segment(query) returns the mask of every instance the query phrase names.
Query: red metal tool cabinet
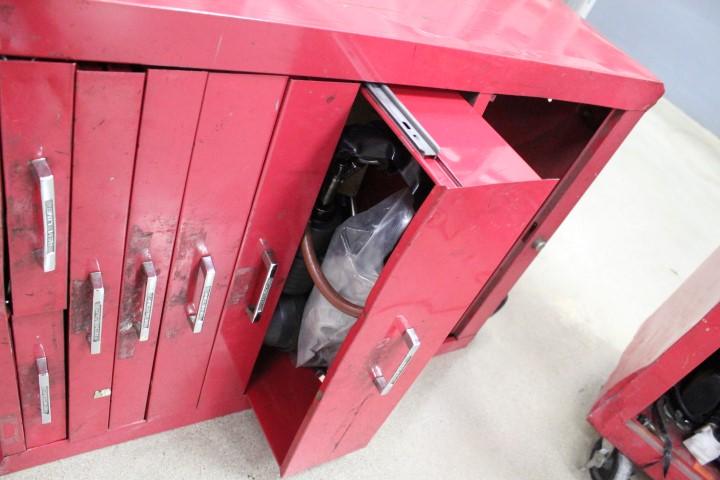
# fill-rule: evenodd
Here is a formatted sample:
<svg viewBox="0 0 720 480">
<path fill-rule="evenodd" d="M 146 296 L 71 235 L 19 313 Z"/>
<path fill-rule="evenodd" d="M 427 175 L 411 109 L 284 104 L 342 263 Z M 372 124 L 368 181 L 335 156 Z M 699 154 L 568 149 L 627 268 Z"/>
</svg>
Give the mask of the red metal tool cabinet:
<svg viewBox="0 0 720 480">
<path fill-rule="evenodd" d="M 0 318 L 0 474 L 141 436 L 253 407 L 283 474 L 295 473 L 365 446 L 433 355 L 466 346 L 643 114 L 664 92 L 661 82 L 598 36 L 559 1 L 447 1 L 269 2 L 0 0 L 0 118 L 3 176 L 5 294 L 9 309 Z M 386 123 L 433 185 L 386 264 L 359 317 L 322 382 L 311 369 L 295 368 L 287 354 L 262 347 L 263 339 L 342 130 L 359 113 Z"/>
<path fill-rule="evenodd" d="M 683 445 L 679 432 L 669 431 L 673 443 L 671 464 L 666 476 L 663 475 L 663 441 L 640 423 L 639 416 L 648 412 L 654 402 L 720 348 L 718 337 L 720 330 L 720 248 L 718 248 L 642 326 L 624 353 L 616 369 L 603 387 L 600 397 L 587 418 L 601 435 L 654 479 L 720 479 L 720 471 L 713 465 L 701 466 Z"/>
</svg>

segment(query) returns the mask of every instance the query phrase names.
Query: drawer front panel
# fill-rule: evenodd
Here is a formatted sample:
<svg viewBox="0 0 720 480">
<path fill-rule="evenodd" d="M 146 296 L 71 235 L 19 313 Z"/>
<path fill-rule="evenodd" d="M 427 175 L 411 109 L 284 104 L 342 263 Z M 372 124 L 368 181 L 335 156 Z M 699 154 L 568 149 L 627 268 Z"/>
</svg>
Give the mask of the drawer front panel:
<svg viewBox="0 0 720 480">
<path fill-rule="evenodd" d="M 145 418 L 151 376 L 177 225 L 207 74 L 202 72 L 149 70 L 147 76 L 130 206 L 123 273 L 117 342 L 113 377 L 110 428 L 115 428 L 141 421 Z"/>
<path fill-rule="evenodd" d="M 289 85 L 278 121 L 251 214 L 248 228 L 242 246 L 205 379 L 200 404 L 207 405 L 234 396 L 238 397 L 243 395 L 258 353 L 315 200 L 349 111 L 357 92 L 358 84 L 294 80 Z M 266 269 L 261 256 L 267 250 L 273 251 L 278 267 L 262 314 L 255 324 L 251 322 L 248 308 L 256 304 Z"/>
<path fill-rule="evenodd" d="M 251 75 L 210 74 L 207 83 L 183 203 L 166 296 L 148 409 L 148 418 L 186 410 L 197 406 L 202 385 L 217 327 L 239 248 L 287 79 L 283 77 Z"/>
<path fill-rule="evenodd" d="M 521 233 L 557 182 L 549 180 L 453 189 L 435 188 L 419 210 L 388 261 L 366 304 L 364 312 L 353 327 L 337 355 L 296 436 L 282 465 L 284 474 L 291 474 L 365 446 L 443 342 L 454 325 Z"/>
<path fill-rule="evenodd" d="M 6 311 L 3 307 L 0 311 L 0 387 L 0 434 L 0 460 L 5 456 L 16 454 L 25 450 L 25 442 L 17 383 L 17 372 L 10 333 L 9 320 Z"/>
<path fill-rule="evenodd" d="M 73 107 L 74 64 L 12 61 L 0 63 L 0 108 L 2 131 L 2 150 L 7 213 L 9 265 L 14 315 L 24 315 L 64 310 L 67 300 L 67 263 L 68 225 Z"/>
<path fill-rule="evenodd" d="M 143 91 L 144 73 L 79 71 L 76 80 L 76 87 L 71 224 L 69 332 L 68 338 L 69 404 L 69 439 L 78 440 L 105 432 L 108 425 L 122 263 L 136 141 Z"/>
<path fill-rule="evenodd" d="M 16 357 L 26 444 L 28 449 L 61 440 L 66 438 L 66 411 L 64 319 L 62 311 L 31 316 L 13 316 L 11 320 Z"/>
</svg>

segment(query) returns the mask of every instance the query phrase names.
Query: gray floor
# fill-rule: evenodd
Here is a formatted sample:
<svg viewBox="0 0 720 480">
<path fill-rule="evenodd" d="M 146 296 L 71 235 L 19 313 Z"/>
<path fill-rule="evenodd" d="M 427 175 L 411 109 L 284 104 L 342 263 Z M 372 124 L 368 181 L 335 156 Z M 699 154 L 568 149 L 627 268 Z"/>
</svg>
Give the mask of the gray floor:
<svg viewBox="0 0 720 480">
<path fill-rule="evenodd" d="M 492 319 L 469 348 L 434 360 L 367 449 L 295 477 L 299 479 L 456 478 L 559 480 L 588 478 L 580 469 L 595 435 L 583 418 L 637 327 L 720 242 L 720 142 L 667 102 L 661 102 L 643 120 L 512 292 L 507 307 Z M 278 470 L 252 413 L 246 412 L 94 452 L 9 476 L 7 480 L 38 479 L 154 478 L 276 479 Z"/>
</svg>

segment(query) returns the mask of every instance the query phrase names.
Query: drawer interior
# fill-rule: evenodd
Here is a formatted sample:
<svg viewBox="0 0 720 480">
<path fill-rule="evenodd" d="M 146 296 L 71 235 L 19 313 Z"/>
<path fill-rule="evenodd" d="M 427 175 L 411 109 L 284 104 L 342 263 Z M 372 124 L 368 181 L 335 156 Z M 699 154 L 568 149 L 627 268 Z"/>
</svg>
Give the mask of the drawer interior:
<svg viewBox="0 0 720 480">
<path fill-rule="evenodd" d="M 601 131 L 601 125 L 610 123 L 612 108 L 542 98 L 504 95 L 479 95 L 470 99 L 482 113 L 485 120 L 542 179 L 558 178 L 558 186 L 533 221 L 533 225 L 501 264 L 448 338 L 447 351 L 455 349 L 453 345 L 458 338 L 471 339 L 488 318 L 495 313 L 507 298 L 508 292 L 537 253 L 531 247 L 534 239 L 541 238 L 546 242 L 584 190 L 571 186 L 580 177 L 594 178 L 604 165 L 590 160 L 606 140 L 606 136 Z M 577 192 L 568 199 L 562 200 L 569 188 L 574 188 Z M 546 221 L 551 212 L 554 219 Z"/>
<path fill-rule="evenodd" d="M 442 95 L 438 102 L 459 122 L 458 126 L 481 136 L 482 141 L 477 144 L 438 131 L 441 144 L 447 146 L 454 142 L 453 152 L 471 152 L 476 157 L 451 159 L 445 163 L 441 157 L 428 158 L 420 153 L 403 133 L 402 126 L 392 122 L 383 108 L 364 88 L 357 97 L 327 176 L 316 202 L 314 215 L 322 214 L 327 207 L 323 200 L 331 186 L 343 160 L 343 154 L 352 146 L 356 151 L 373 152 L 361 160 L 360 179 L 348 177 L 338 189 L 333 208 L 336 212 L 335 226 L 356 212 L 364 212 L 400 189 L 410 189 L 415 215 L 398 242 L 398 246 L 386 257 L 385 266 L 368 297 L 368 305 L 382 295 L 380 284 L 386 286 L 393 278 L 385 272 L 389 265 L 396 266 L 401 256 L 406 254 L 408 246 L 414 246 L 412 238 L 419 228 L 427 228 L 426 220 L 442 192 L 450 190 L 477 191 L 484 188 L 522 188 L 528 185 L 542 185 L 544 197 L 555 184 L 554 180 L 544 180 L 505 142 L 459 94 L 451 92 Z M 300 296 L 296 288 L 301 281 L 291 272 L 266 337 L 266 345 L 259 356 L 248 390 L 249 397 L 283 473 L 297 472 L 296 466 L 288 466 L 300 445 L 302 436 L 318 410 L 317 405 L 328 392 L 328 385 L 339 378 L 348 358 L 349 342 L 357 341 L 361 329 L 381 330 L 387 327 L 368 324 L 383 321 L 382 316 L 373 317 L 366 308 L 351 328 L 335 359 L 327 365 L 296 366 L 298 358 L 296 338 L 309 290 Z M 389 340 L 390 352 L 383 358 L 388 370 L 401 367 L 403 360 L 403 337 L 398 335 Z M 454 323 L 445 326 L 437 319 L 438 346 L 447 335 Z M 317 254 L 321 259 L 329 241 L 329 235 L 323 240 L 315 241 Z M 412 102 L 413 92 L 398 89 L 404 102 Z M 478 170 L 469 173 L 461 168 L 470 165 L 462 160 L 473 161 Z M 341 428 L 328 419 L 328 430 Z M 287 328 L 280 328 L 276 322 L 279 317 Z M 424 293 L 418 292 L 417 302 L 422 302 Z M 299 253 L 295 261 L 301 266 L 303 261 Z M 306 274 L 304 281 L 312 287 L 312 281 Z M 360 141 L 352 135 L 365 132 Z M 309 225 L 312 230 L 316 218 L 311 218 Z M 496 215 L 502 215 L 503 206 L 499 206 Z M 433 260 L 426 255 L 426 264 L 431 265 Z M 331 458 L 338 455 L 334 452 L 325 452 Z M 389 162 L 381 156 L 393 157 Z"/>
<path fill-rule="evenodd" d="M 503 95 L 495 95 L 487 105 L 483 117 L 524 160 L 543 178 L 563 178 L 609 113 L 609 108 L 543 98 Z"/>
</svg>

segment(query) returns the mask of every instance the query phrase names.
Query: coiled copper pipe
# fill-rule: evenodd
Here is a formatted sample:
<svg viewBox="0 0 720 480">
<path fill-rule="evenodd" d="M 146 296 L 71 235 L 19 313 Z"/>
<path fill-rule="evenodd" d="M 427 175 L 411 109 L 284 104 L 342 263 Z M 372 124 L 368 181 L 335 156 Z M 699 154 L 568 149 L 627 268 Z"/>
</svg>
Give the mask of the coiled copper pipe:
<svg viewBox="0 0 720 480">
<path fill-rule="evenodd" d="M 323 296 L 336 308 L 346 314 L 355 317 L 359 317 L 363 311 L 363 307 L 354 304 L 350 302 L 334 289 L 323 273 L 315 251 L 311 234 L 310 229 L 306 228 L 302 241 L 301 246 L 302 255 L 307 269 L 315 285 Z"/>
</svg>

